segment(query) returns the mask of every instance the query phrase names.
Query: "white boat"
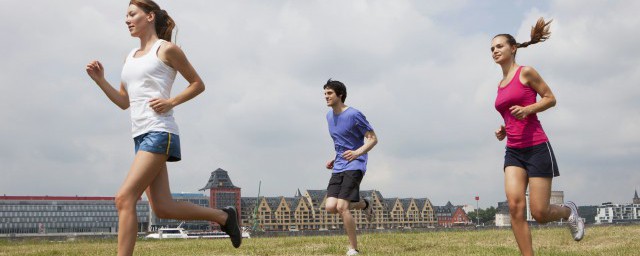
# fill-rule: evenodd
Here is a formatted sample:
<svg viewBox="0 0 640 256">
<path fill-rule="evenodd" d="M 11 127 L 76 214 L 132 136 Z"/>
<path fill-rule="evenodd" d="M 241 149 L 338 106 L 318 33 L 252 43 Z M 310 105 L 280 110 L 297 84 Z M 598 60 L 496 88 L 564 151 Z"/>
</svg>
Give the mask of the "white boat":
<svg viewBox="0 0 640 256">
<path fill-rule="evenodd" d="M 178 239 L 201 238 L 229 238 L 229 235 L 221 231 L 205 232 L 198 232 L 190 233 L 184 229 L 180 227 L 180 225 L 176 228 L 160 228 L 157 233 L 149 234 L 144 238 L 151 239 Z M 250 233 L 243 228 L 242 229 L 242 238 L 250 238 Z"/>
</svg>

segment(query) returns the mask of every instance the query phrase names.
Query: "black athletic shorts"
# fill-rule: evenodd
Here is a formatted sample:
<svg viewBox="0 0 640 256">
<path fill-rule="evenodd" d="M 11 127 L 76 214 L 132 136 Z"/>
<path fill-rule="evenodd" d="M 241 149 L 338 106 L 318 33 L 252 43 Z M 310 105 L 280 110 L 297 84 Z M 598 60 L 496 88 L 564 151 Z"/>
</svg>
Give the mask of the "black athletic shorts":
<svg viewBox="0 0 640 256">
<path fill-rule="evenodd" d="M 327 197 L 332 197 L 347 200 L 351 202 L 356 202 L 360 201 L 359 188 L 360 190 L 360 184 L 363 178 L 364 174 L 361 170 L 349 170 L 338 173 L 333 173 L 330 179 L 327 189 Z"/>
<path fill-rule="evenodd" d="M 514 148 L 506 147 L 505 159 L 504 164 L 504 168 L 511 166 L 516 166 L 525 169 L 529 177 L 556 177 L 560 175 L 556 160 L 551 146 L 549 142 L 545 142 L 540 144 L 524 148 Z"/>
</svg>

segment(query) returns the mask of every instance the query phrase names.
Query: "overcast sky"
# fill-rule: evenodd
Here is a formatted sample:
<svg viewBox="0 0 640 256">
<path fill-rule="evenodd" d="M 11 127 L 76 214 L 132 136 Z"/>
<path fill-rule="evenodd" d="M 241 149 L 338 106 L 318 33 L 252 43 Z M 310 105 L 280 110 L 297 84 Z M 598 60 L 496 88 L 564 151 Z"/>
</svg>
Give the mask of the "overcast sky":
<svg viewBox="0 0 640 256">
<path fill-rule="evenodd" d="M 493 106 L 502 69 L 492 61 L 489 48 L 493 35 L 510 32 L 519 42 L 529 40 L 529 30 L 538 17 L 553 18 L 551 40 L 518 51 L 517 63 L 535 67 L 557 96 L 557 106 L 538 115 L 554 147 L 561 175 L 553 182 L 553 189 L 565 191 L 565 198 L 584 206 L 609 202 L 630 203 L 635 189 L 640 189 L 640 64 L 639 1 L 341 1 L 192 1 L 157 1 L 179 25 L 178 42 L 206 84 L 206 91 L 195 99 L 177 107 L 174 113 L 181 130 L 182 161 L 168 164 L 172 192 L 195 192 L 206 184 L 211 172 L 220 167 L 228 171 L 234 184 L 242 188 L 242 196 L 256 196 L 260 179 L 264 196 L 293 196 L 297 189 L 325 189 L 331 173 L 323 165 L 334 155 L 332 141 L 327 130 L 322 86 L 329 77 L 344 82 L 349 90 L 346 104 L 362 111 L 374 128 L 380 142 L 369 154 L 369 167 L 360 189 L 377 189 L 386 197 L 427 197 L 435 204 L 475 204 L 474 196 L 479 194 L 481 209 L 505 200 L 502 167 L 505 142 L 498 142 L 492 133 L 503 121 Z M 118 109 L 87 76 L 84 67 L 90 60 L 98 59 L 105 65 L 107 80 L 118 86 L 125 55 L 139 46 L 139 39 L 131 38 L 124 22 L 127 1 L 41 1 L 29 2 L 0 0 L 1 57 L 0 77 L 0 195 L 55 195 L 114 196 L 134 158 L 129 112 Z M 185 89 L 186 81 L 177 78 L 172 96 Z"/>
</svg>

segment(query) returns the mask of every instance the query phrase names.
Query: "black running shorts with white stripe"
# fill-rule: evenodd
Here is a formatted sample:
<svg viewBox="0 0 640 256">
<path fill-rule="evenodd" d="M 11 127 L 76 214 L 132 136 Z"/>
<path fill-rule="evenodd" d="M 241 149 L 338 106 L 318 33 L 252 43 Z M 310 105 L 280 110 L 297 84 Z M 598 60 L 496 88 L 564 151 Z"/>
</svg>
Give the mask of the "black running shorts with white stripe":
<svg viewBox="0 0 640 256">
<path fill-rule="evenodd" d="M 523 148 L 514 148 L 506 147 L 504 166 L 504 168 L 511 166 L 516 166 L 525 169 L 529 177 L 556 177 L 560 175 L 559 171 L 553 150 L 549 142 L 548 141 L 543 143 L 529 147 Z"/>
</svg>

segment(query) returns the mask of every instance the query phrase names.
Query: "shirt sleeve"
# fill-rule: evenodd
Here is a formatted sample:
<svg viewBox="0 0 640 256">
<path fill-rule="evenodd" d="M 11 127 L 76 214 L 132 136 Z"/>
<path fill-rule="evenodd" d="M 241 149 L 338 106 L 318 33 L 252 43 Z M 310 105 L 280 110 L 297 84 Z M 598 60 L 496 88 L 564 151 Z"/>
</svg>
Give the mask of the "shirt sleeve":
<svg viewBox="0 0 640 256">
<path fill-rule="evenodd" d="M 364 115 L 359 111 L 354 115 L 355 125 L 359 131 L 363 134 L 364 134 L 369 131 L 373 131 L 373 129 L 371 125 L 369 123 Z"/>
</svg>

